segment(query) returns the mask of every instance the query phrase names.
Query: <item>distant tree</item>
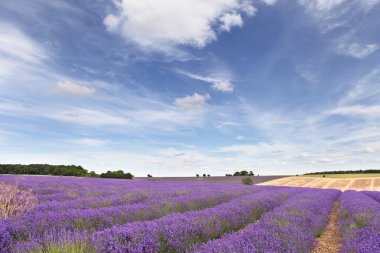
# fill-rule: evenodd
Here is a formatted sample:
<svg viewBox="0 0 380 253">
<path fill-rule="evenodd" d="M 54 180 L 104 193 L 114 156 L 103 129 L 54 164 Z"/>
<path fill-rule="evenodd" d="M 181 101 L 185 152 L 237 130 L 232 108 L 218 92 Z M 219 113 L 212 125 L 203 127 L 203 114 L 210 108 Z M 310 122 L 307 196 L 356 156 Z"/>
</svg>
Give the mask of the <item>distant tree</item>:
<svg viewBox="0 0 380 253">
<path fill-rule="evenodd" d="M 254 176 L 254 175 L 253 171 L 249 171 L 249 175 L 248 173 L 249 176 Z"/>
<path fill-rule="evenodd" d="M 240 172 L 236 172 L 232 175 L 235 176 L 240 176 Z"/>
<path fill-rule="evenodd" d="M 38 164 L 23 165 L 17 164 L 0 164 L 0 174 L 20 174 L 43 175 L 48 175 L 71 176 L 77 176 L 81 177 L 90 176 L 87 170 L 80 166 L 70 165 L 60 165 Z M 94 171 L 93 173 L 95 176 L 96 174 Z"/>
<path fill-rule="evenodd" d="M 232 176 L 232 174 L 226 174 L 226 176 Z"/>
<path fill-rule="evenodd" d="M 240 172 L 240 176 L 248 176 L 248 171 L 244 170 Z"/>
<path fill-rule="evenodd" d="M 203 177 L 206 177 L 206 174 L 203 174 Z"/>
<path fill-rule="evenodd" d="M 199 177 L 199 174 L 196 174 L 196 177 Z"/>
<path fill-rule="evenodd" d="M 210 177 L 210 174 L 207 174 L 207 177 Z"/>
<path fill-rule="evenodd" d="M 96 172 L 92 171 L 89 173 L 88 172 L 88 176 L 91 177 L 99 177 L 98 173 L 97 175 Z"/>
<path fill-rule="evenodd" d="M 153 176 L 149 174 L 147 176 L 148 178 L 152 178 Z"/>
<path fill-rule="evenodd" d="M 108 171 L 105 173 L 100 174 L 100 177 L 103 178 L 110 178 L 127 179 L 132 179 L 134 176 L 130 173 L 125 173 L 121 170 L 117 170 L 119 171 Z"/>
</svg>

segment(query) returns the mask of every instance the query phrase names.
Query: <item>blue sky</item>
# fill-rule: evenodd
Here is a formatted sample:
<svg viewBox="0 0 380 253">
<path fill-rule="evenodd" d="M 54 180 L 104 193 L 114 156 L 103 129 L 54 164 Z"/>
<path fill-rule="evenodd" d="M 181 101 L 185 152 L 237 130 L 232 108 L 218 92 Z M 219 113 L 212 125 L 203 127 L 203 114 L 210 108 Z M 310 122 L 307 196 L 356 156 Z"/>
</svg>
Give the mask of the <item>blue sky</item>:
<svg viewBox="0 0 380 253">
<path fill-rule="evenodd" d="M 300 0 L 296 1 L 256 0 L 180 0 L 117 0 L 111 1 L 95 0 L 72 1 L 14 0 L 1 3 L 0 11 L 0 163 L 27 163 L 77 164 L 98 172 L 120 168 L 137 176 L 190 176 L 200 174 L 222 175 L 244 169 L 260 174 L 296 174 L 324 170 L 361 169 L 380 169 L 380 0 Z"/>
</svg>

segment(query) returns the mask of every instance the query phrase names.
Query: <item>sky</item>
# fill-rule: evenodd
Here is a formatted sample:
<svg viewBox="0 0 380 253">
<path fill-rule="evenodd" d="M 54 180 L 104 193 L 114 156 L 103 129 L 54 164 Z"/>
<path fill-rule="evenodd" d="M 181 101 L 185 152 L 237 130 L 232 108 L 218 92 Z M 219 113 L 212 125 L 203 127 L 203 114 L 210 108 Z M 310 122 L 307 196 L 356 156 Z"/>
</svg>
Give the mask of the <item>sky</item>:
<svg viewBox="0 0 380 253">
<path fill-rule="evenodd" d="M 297 174 L 327 170 L 380 169 L 380 0 L 134 0 L 51 0 L 0 0 L 0 163 L 29 163 L 74 164 L 98 172 L 121 169 L 137 176 L 193 176 L 199 174 L 223 175 L 245 169 L 261 175 Z"/>
</svg>

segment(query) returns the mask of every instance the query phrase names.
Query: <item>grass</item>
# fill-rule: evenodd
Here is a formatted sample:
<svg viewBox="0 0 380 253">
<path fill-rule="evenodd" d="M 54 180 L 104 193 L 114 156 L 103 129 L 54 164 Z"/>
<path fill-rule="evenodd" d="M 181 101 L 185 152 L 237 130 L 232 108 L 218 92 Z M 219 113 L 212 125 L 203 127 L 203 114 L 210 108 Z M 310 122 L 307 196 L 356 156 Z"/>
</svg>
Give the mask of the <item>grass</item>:
<svg viewBox="0 0 380 253">
<path fill-rule="evenodd" d="M 380 177 L 380 173 L 364 173 L 360 174 L 325 174 L 325 178 L 359 178 Z M 314 177 L 323 178 L 323 174 L 319 174 L 317 175 L 302 175 L 305 176 L 310 177 Z"/>
</svg>

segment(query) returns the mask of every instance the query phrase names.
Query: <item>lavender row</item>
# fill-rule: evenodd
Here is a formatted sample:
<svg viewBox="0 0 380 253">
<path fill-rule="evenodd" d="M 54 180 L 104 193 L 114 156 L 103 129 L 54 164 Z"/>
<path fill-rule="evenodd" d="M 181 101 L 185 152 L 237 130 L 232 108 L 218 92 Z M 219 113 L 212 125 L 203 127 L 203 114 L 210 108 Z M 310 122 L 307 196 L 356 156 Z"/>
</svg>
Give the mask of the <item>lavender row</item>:
<svg viewBox="0 0 380 253">
<path fill-rule="evenodd" d="M 350 190 L 344 192 L 341 196 L 340 200 L 339 217 L 340 217 L 339 222 L 340 229 L 342 236 L 342 246 L 340 252 L 365 253 L 371 253 L 380 252 L 380 203 L 365 194 L 355 191 Z"/>
<path fill-rule="evenodd" d="M 299 189 L 291 188 L 277 188 L 268 188 L 265 192 L 252 194 L 235 199 L 227 203 L 200 211 L 188 212 L 181 214 L 173 214 L 154 221 L 132 223 L 127 226 L 117 226 L 94 234 L 91 245 L 94 245 L 95 252 L 114 252 L 112 253 L 124 252 L 185 252 L 191 249 L 193 244 L 219 237 L 221 235 L 242 228 L 247 224 L 260 218 L 261 215 L 279 205 L 288 197 L 301 190 Z"/>
<path fill-rule="evenodd" d="M 377 201 L 380 202 L 380 191 L 363 191 L 361 192 L 368 196 Z"/>
<path fill-rule="evenodd" d="M 34 210 L 34 212 L 52 212 L 50 211 L 58 212 L 62 211 L 66 212 L 71 209 L 82 209 L 104 207 L 140 203 L 151 199 L 175 197 L 183 195 L 191 194 L 195 194 L 195 192 L 185 191 L 172 190 L 168 190 L 164 191 L 157 190 L 154 192 L 136 191 L 132 191 L 128 193 L 116 194 L 109 196 L 96 197 L 84 198 L 75 198 L 72 200 L 63 202 L 54 200 L 42 203 L 37 206 Z"/>
<path fill-rule="evenodd" d="M 328 223 L 328 218 L 334 202 L 341 192 L 336 190 L 304 189 L 302 193 L 296 195 L 286 201 L 280 206 L 274 209 L 273 211 L 266 214 L 257 222 L 237 232 L 225 235 L 219 239 L 213 240 L 196 246 L 194 252 L 199 253 L 228 253 L 237 252 L 241 253 L 256 252 L 260 253 L 269 252 L 311 252 L 315 245 L 316 237 L 320 235 Z"/>
<path fill-rule="evenodd" d="M 52 238 L 61 238 L 61 232 L 65 233 L 85 231 L 89 233 L 100 230 L 119 224 L 119 225 L 135 221 L 141 221 L 154 219 L 165 216 L 169 213 L 203 209 L 231 200 L 231 199 L 262 188 L 252 187 L 249 191 L 245 189 L 238 191 L 230 191 L 215 189 L 212 191 L 202 193 L 195 191 L 191 194 L 172 197 L 165 197 L 152 199 L 145 203 L 100 208 L 78 209 L 70 210 L 67 212 L 35 212 L 3 221 L 6 225 L 8 233 L 13 239 L 11 245 L 16 242 L 38 244 L 43 244 L 47 237 Z"/>
</svg>

